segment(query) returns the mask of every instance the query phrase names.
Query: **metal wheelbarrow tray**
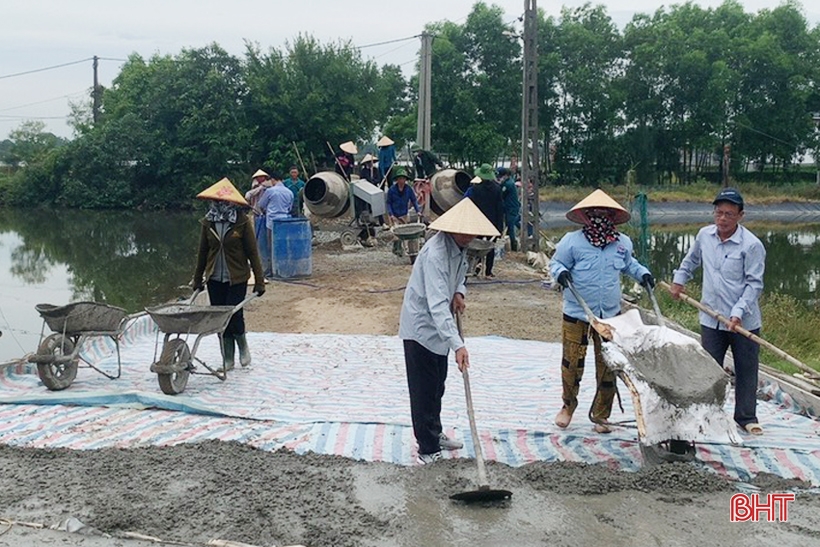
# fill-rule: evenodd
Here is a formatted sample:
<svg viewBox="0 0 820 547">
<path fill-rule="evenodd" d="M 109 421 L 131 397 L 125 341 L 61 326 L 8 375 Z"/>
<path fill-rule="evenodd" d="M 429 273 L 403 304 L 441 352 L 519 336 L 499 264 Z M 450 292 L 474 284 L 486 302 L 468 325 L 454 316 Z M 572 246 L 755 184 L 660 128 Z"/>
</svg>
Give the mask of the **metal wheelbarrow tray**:
<svg viewBox="0 0 820 547">
<path fill-rule="evenodd" d="M 424 237 L 427 226 L 423 223 L 419 222 L 414 223 L 400 224 L 394 225 L 391 229 L 392 232 L 398 239 L 406 244 L 407 254 L 410 259 L 410 263 L 414 264 L 415 260 L 420 248 L 419 242 Z"/>
<path fill-rule="evenodd" d="M 468 265 L 467 272 L 467 276 L 474 276 L 478 274 L 477 270 L 480 263 L 495 247 L 495 241 L 486 239 L 481 239 L 475 238 L 467 245 L 467 259 Z"/>
<path fill-rule="evenodd" d="M 150 371 L 157 373 L 160 388 L 165 394 L 175 395 L 184 391 L 190 375 L 198 373 L 194 366 L 194 359 L 208 371 L 203 374 L 210 374 L 224 381 L 227 377 L 227 370 L 223 367 L 213 368 L 195 355 L 203 337 L 212 334 L 219 334 L 221 348 L 222 335 L 229 323 L 232 316 L 257 295 L 253 294 L 235 306 L 203 306 L 186 303 L 173 303 L 145 309 L 164 336 L 162 350 L 158 360 L 156 347 Z M 186 340 L 188 335 L 196 335 L 193 345 L 190 349 Z M 194 293 L 189 302 L 194 301 L 198 293 Z"/>
<path fill-rule="evenodd" d="M 34 307 L 44 321 L 37 352 L 28 357 L 28 361 L 37 364 L 39 378 L 49 390 L 56 391 L 68 388 L 76 377 L 80 359 L 89 367 L 111 379 L 119 378 L 121 374 L 121 362 L 119 348 L 119 339 L 130 319 L 139 315 L 129 316 L 124 309 L 97 302 L 82 301 L 60 306 L 49 304 L 39 304 Z M 110 375 L 79 355 L 86 338 L 94 336 L 108 336 L 114 341 L 117 354 L 118 369 L 116 375 Z M 54 334 L 44 337 L 46 324 Z"/>
<path fill-rule="evenodd" d="M 670 327 L 645 324 L 638 310 L 634 309 L 605 321 L 614 329 L 613 340 L 602 344 L 602 353 L 607 366 L 615 372 L 628 388 L 632 397 L 641 452 L 645 463 L 652 465 L 669 462 L 693 460 L 695 455 L 694 441 L 705 441 L 738 444 L 742 441 L 733 420 L 723 409 L 729 386 L 729 378 L 697 341 Z"/>
</svg>

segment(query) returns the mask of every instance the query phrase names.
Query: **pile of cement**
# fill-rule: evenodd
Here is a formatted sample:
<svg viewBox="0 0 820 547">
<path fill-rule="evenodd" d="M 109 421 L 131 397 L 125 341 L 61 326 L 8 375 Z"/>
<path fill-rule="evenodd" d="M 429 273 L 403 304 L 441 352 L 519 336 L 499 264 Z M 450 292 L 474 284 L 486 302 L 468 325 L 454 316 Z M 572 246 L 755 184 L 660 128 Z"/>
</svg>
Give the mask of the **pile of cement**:
<svg viewBox="0 0 820 547">
<path fill-rule="evenodd" d="M 285 451 L 265 452 L 235 443 L 209 442 L 195 445 L 81 451 L 29 449 L 0 446 L 0 505 L 3 517 L 51 524 L 73 516 L 88 526 L 115 535 L 128 531 L 187 543 L 205 543 L 214 537 L 258 545 L 359 546 L 411 545 L 419 531 L 445 529 L 460 518 L 472 518 L 448 499 L 450 494 L 477 489 L 474 460 L 445 460 L 430 466 L 402 467 L 388 464 L 359 462 L 339 457 L 295 454 Z M 732 483 L 691 465 L 666 465 L 635 473 L 618 472 L 601 465 L 538 462 L 517 469 L 489 461 L 488 470 L 493 486 L 514 491 L 513 500 L 506 505 L 510 521 L 497 531 L 538 537 L 550 523 L 541 521 L 537 491 L 547 494 L 596 495 L 628 490 L 655 493 L 685 492 L 708 493 L 730 491 Z M 446 537 L 427 545 L 455 545 Z"/>
</svg>

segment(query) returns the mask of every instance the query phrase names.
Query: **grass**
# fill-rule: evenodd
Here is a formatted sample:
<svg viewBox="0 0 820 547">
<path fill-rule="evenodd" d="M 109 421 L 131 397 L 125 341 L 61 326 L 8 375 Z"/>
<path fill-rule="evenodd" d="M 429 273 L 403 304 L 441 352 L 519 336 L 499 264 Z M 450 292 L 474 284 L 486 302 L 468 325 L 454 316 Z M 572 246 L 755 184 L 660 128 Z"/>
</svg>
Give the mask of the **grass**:
<svg viewBox="0 0 820 547">
<path fill-rule="evenodd" d="M 649 202 L 690 202 L 711 203 L 719 189 L 718 185 L 701 180 L 688 185 L 654 186 L 649 187 L 624 185 L 615 186 L 606 184 L 601 186 L 604 191 L 625 206 L 639 193 L 646 193 Z M 740 183 L 736 186 L 741 190 L 747 203 L 751 205 L 790 202 L 803 202 L 820 201 L 820 188 L 816 184 L 808 183 L 773 185 L 758 183 Z M 539 200 L 571 202 L 579 201 L 591 193 L 593 189 L 585 186 L 549 186 L 540 189 Z"/>
<path fill-rule="evenodd" d="M 815 370 L 820 371 L 820 339 L 817 335 L 820 330 L 820 313 L 792 297 L 778 293 L 766 293 L 760 299 L 761 311 L 764 321 L 760 334 L 762 338 Z M 681 301 L 674 301 L 667 291 L 659 288 L 656 293 L 663 314 L 689 329 L 699 333 L 698 309 Z M 801 371 L 797 367 L 762 347 L 760 360 L 767 365 L 789 374 Z M 687 293 L 699 300 L 701 288 L 687 283 Z M 642 297 L 647 301 L 641 302 L 644 307 L 651 309 L 651 304 L 646 297 Z"/>
</svg>

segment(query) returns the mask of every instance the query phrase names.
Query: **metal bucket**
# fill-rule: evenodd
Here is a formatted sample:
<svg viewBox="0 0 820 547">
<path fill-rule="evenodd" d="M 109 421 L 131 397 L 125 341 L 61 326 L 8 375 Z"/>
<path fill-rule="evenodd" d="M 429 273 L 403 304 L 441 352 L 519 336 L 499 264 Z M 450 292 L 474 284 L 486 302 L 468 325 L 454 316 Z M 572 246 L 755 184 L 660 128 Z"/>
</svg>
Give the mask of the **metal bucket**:
<svg viewBox="0 0 820 547">
<path fill-rule="evenodd" d="M 304 189 L 305 204 L 312 214 L 326 218 L 334 218 L 340 216 L 346 212 L 349 206 L 349 184 L 341 175 L 332 171 L 323 171 L 313 175 L 307 182 Z"/>
<path fill-rule="evenodd" d="M 454 169 L 444 169 L 436 172 L 430 179 L 431 189 L 431 208 L 437 215 L 441 215 L 461 200 L 469 187 L 471 178 L 469 174 L 463 171 Z"/>
</svg>

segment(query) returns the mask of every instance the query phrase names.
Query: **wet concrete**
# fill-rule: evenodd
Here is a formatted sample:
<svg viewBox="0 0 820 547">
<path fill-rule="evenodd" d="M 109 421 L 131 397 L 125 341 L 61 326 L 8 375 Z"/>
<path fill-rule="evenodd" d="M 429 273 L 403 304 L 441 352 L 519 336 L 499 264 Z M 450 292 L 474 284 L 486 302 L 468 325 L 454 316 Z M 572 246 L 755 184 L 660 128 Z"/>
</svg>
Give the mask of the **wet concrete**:
<svg viewBox="0 0 820 547">
<path fill-rule="evenodd" d="M 470 505 L 449 501 L 450 494 L 476 489 L 477 472 L 473 460 L 445 460 L 428 466 L 402 467 L 389 464 L 359 462 L 339 457 L 264 452 L 234 443 L 211 442 L 195 445 L 88 451 L 22 449 L 0 445 L 0 516 L 51 524 L 72 516 L 86 524 L 114 536 L 129 531 L 196 545 L 217 538 L 262 545 L 302 544 L 310 547 L 465 546 L 586 546 L 605 541 L 606 545 L 737 545 L 748 541 L 755 545 L 806 545 L 820 537 L 820 496 L 803 494 L 791 506 L 789 523 L 752 523 L 729 526 L 729 499 L 737 486 L 696 465 L 672 464 L 629 474 L 601 465 L 538 462 L 515 469 L 489 461 L 488 470 L 491 487 L 511 490 L 514 498 L 504 503 Z M 0 546 L 31 547 L 39 534 L 32 532 L 25 536 L 0 535 Z M 765 476 L 766 489 L 780 490 L 808 485 Z"/>
</svg>

